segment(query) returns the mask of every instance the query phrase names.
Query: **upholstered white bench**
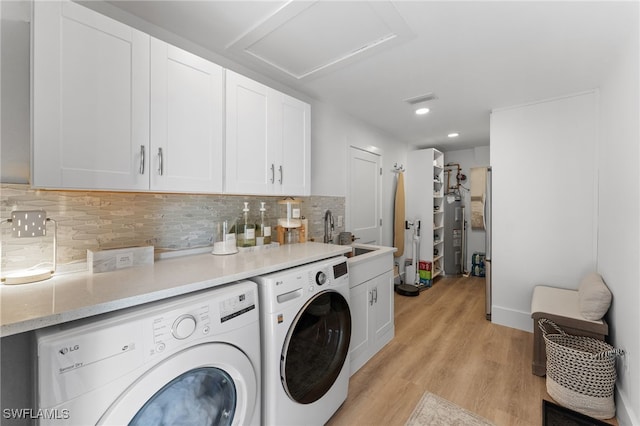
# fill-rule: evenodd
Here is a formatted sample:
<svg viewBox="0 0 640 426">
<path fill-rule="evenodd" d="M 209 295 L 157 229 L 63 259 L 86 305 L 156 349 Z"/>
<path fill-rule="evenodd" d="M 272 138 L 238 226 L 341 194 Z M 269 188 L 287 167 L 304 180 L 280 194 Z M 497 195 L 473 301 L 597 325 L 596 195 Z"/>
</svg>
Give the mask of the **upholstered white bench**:
<svg viewBox="0 0 640 426">
<path fill-rule="evenodd" d="M 599 274 L 591 273 L 583 278 L 577 290 L 567 289 L 541 285 L 534 287 L 531 304 L 531 314 L 534 332 L 532 373 L 539 376 L 546 376 L 546 355 L 544 339 L 538 325 L 538 319 L 543 318 L 550 319 L 568 334 L 591 337 L 604 341 L 609 332 L 607 323 L 603 317 L 609 309 L 612 295 Z"/>
</svg>

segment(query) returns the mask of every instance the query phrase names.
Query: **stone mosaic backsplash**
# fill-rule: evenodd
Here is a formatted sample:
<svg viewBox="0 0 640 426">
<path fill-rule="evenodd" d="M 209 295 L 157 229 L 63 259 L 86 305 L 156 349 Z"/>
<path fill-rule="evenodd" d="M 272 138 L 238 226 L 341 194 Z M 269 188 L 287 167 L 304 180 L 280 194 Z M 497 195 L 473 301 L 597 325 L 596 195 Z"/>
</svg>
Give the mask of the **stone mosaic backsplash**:
<svg viewBox="0 0 640 426">
<path fill-rule="evenodd" d="M 86 251 L 146 245 L 152 245 L 157 249 L 179 250 L 213 245 L 213 224 L 219 220 L 240 217 L 245 202 L 249 202 L 251 214 L 257 217 L 261 201 L 266 202 L 266 211 L 272 226 L 276 225 L 280 210 L 277 201 L 285 197 L 189 194 L 139 193 L 42 190 L 31 189 L 29 185 L 2 184 L 0 198 L 0 219 L 8 219 L 12 210 L 45 210 L 48 216 L 58 223 L 58 265 L 86 261 Z M 34 258 L 47 258 L 50 248 L 48 236 L 38 240 L 12 238 L 9 225 L 2 225 L 2 267 L 11 269 L 22 263 L 31 264 Z M 337 215 L 345 216 L 345 197 L 310 196 L 301 198 L 301 214 L 309 220 L 308 238 L 321 242 L 324 234 L 324 214 L 328 208 L 336 218 L 334 236 L 345 229 L 337 226 Z"/>
</svg>

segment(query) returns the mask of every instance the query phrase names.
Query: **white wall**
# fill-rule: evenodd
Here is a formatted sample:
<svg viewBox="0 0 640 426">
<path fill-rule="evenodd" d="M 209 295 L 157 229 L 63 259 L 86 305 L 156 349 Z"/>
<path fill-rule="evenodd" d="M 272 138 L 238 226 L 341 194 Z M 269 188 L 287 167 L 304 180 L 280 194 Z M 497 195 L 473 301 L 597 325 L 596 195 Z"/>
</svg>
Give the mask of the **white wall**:
<svg viewBox="0 0 640 426">
<path fill-rule="evenodd" d="M 311 151 L 312 163 L 311 169 L 312 195 L 333 196 L 347 196 L 347 171 L 350 145 L 382 154 L 382 206 L 381 213 L 383 222 L 382 239 L 382 245 L 393 246 L 393 212 L 396 182 L 396 177 L 392 170 L 394 163 L 405 164 L 408 145 L 391 137 L 380 131 L 348 115 L 333 107 L 316 100 L 311 103 L 312 119 L 312 126 L 311 133 L 312 147 Z M 346 230 L 349 231 L 349 223 L 346 223 Z M 345 200 L 348 206 L 349 200 Z"/>
<path fill-rule="evenodd" d="M 640 205 L 639 143 L 640 137 L 639 124 L 640 110 L 639 103 L 640 49 L 637 28 L 636 33 L 600 87 L 600 107 L 601 113 L 599 155 L 599 202 L 597 267 L 613 294 L 613 302 L 609 314 L 610 336 L 612 345 L 625 350 L 626 354 L 618 365 L 617 399 L 619 424 L 624 425 L 640 425 L 640 314 L 638 308 L 640 304 Z"/>
<path fill-rule="evenodd" d="M 471 271 L 471 257 L 474 252 L 485 252 L 485 238 L 486 234 L 484 230 L 475 230 L 471 229 L 471 207 L 470 194 L 469 190 L 471 186 L 470 177 L 470 169 L 474 167 L 485 167 L 490 165 L 490 153 L 489 146 L 478 147 L 478 148 L 444 152 L 445 164 L 450 163 L 460 164 L 463 173 L 467 176 L 467 180 L 461 184 L 467 189 L 461 189 L 461 193 L 463 197 L 463 203 L 465 207 L 465 219 L 467 223 L 467 231 L 466 270 Z M 455 183 L 455 176 L 452 175 L 450 185 Z"/>
<path fill-rule="evenodd" d="M 561 287 L 576 288 L 583 274 L 596 269 L 597 177 L 597 93 L 589 92 L 517 107 L 493 111 L 491 118 L 491 158 L 493 187 L 492 220 L 493 228 L 492 245 L 492 322 L 532 332 L 530 305 L 532 289 L 537 284 L 544 283 Z"/>
<path fill-rule="evenodd" d="M 346 132 L 348 127 L 347 121 L 343 114 L 328 105 L 321 102 L 313 102 L 311 110 L 311 156 L 312 160 L 311 177 L 311 195 L 347 196 L 347 166 L 348 162 L 347 149 L 348 145 Z"/>
</svg>

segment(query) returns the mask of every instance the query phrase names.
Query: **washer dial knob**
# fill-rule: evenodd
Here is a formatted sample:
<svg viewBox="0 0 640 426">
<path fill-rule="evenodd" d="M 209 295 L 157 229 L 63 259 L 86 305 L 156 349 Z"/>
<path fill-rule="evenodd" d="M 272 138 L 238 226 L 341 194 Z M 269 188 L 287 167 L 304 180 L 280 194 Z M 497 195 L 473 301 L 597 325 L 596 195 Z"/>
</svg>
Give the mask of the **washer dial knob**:
<svg viewBox="0 0 640 426">
<path fill-rule="evenodd" d="M 171 332 L 174 337 L 181 340 L 185 339 L 192 335 L 196 328 L 196 320 L 193 315 L 185 314 L 178 317 L 174 322 L 172 326 Z"/>
<path fill-rule="evenodd" d="M 323 285 L 326 283 L 327 279 L 326 275 L 324 272 L 320 271 L 321 272 L 317 272 L 315 280 L 318 285 Z"/>
</svg>

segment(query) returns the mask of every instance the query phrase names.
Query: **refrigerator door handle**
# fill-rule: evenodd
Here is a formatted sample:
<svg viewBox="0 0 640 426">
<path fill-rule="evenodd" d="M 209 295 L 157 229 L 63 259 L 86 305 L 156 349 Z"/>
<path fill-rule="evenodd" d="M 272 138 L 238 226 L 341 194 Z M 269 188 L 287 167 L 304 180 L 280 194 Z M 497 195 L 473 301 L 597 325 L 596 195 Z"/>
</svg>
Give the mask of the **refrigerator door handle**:
<svg viewBox="0 0 640 426">
<path fill-rule="evenodd" d="M 483 223 L 483 228 L 486 232 L 487 228 L 486 216 L 487 214 L 487 204 L 486 193 L 484 193 L 482 198 L 483 208 L 483 213 L 482 217 Z"/>
<path fill-rule="evenodd" d="M 491 321 L 492 301 L 492 279 L 491 274 L 492 276 L 491 265 L 491 259 L 485 259 L 485 287 L 486 285 L 485 292 L 485 312 L 486 320 Z"/>
</svg>

